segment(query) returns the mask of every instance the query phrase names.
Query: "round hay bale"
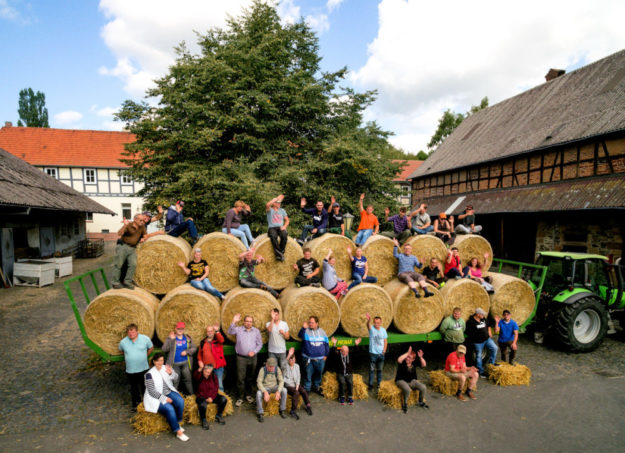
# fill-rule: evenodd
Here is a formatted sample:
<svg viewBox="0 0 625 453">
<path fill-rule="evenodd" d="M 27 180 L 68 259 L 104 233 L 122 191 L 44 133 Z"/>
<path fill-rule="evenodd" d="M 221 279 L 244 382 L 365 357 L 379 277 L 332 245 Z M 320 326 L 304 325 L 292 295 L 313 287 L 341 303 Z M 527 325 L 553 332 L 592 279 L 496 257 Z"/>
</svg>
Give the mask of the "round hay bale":
<svg viewBox="0 0 625 453">
<path fill-rule="evenodd" d="M 169 291 L 161 302 L 156 315 L 156 332 L 159 339 L 164 342 L 173 330 L 176 323 L 182 321 L 186 324 L 185 333 L 190 336 L 196 347 L 205 335 L 206 327 L 210 325 L 219 325 L 221 321 L 220 314 L 220 305 L 217 299 L 207 292 L 193 288 L 190 284 L 186 284 Z"/>
<path fill-rule="evenodd" d="M 386 329 L 391 324 L 393 317 L 393 303 L 388 293 L 378 286 L 371 284 L 363 283 L 351 289 L 339 302 L 341 313 L 341 324 L 345 332 L 352 337 L 368 336 L 365 314 L 369 313 L 372 319 L 377 316 L 381 317 L 382 321 L 382 326 Z"/>
<path fill-rule="evenodd" d="M 369 238 L 363 247 L 363 254 L 367 259 L 369 270 L 369 275 L 378 278 L 378 285 L 383 285 L 396 277 L 398 269 L 398 264 L 397 260 L 393 255 L 394 244 L 392 240 L 382 235 L 376 235 Z"/>
<path fill-rule="evenodd" d="M 322 288 L 308 287 L 304 287 L 298 288 L 294 286 L 290 286 L 283 291 L 280 296 L 279 301 L 282 307 L 283 317 L 289 326 L 291 338 L 301 341 L 297 334 L 303 323 L 308 321 L 310 316 L 318 316 L 320 326 L 326 333 L 329 337 L 337 330 L 340 320 L 340 308 L 335 298 L 329 292 Z"/>
<path fill-rule="evenodd" d="M 321 267 L 323 260 L 326 256 L 330 248 L 333 252 L 333 254 L 336 258 L 335 268 L 337 273 L 340 278 L 346 281 L 351 280 L 351 261 L 346 250 L 347 247 L 351 247 L 353 252 L 356 247 L 352 240 L 344 236 L 336 234 L 327 233 L 319 237 L 308 242 L 303 246 L 310 248 L 312 257 L 318 261 Z"/>
<path fill-rule="evenodd" d="M 111 289 L 97 296 L 88 306 L 83 317 L 86 333 L 88 337 L 104 351 L 112 355 L 122 355 L 118 348 L 119 343 L 126 335 L 126 327 L 132 323 L 136 324 L 140 333 L 152 338 L 155 326 L 155 315 L 159 302 L 155 296 L 135 286 L 135 289 Z"/>
<path fill-rule="evenodd" d="M 266 260 L 256 267 L 255 274 L 258 279 L 266 283 L 273 288 L 279 290 L 284 288 L 293 283 L 294 279 L 298 272 L 294 270 L 293 266 L 303 255 L 301 246 L 291 237 L 288 238 L 285 253 L 285 259 L 283 262 L 276 260 L 272 244 L 270 239 L 267 234 L 262 234 L 256 238 L 252 245 L 256 249 L 256 253 L 262 256 Z"/>
<path fill-rule="evenodd" d="M 241 319 L 238 325 L 243 325 L 243 320 L 246 315 L 251 315 L 254 319 L 253 326 L 259 329 L 261 333 L 263 343 L 267 343 L 266 323 L 271 320 L 271 309 L 276 308 L 282 313 L 281 307 L 277 300 L 268 292 L 260 289 L 238 287 L 229 291 L 222 303 L 221 312 L 222 331 L 230 341 L 236 342 L 236 336 L 232 335 L 227 332 L 230 325 L 235 314 L 240 313 Z"/>
<path fill-rule="evenodd" d="M 511 313 L 513 317 L 520 327 L 530 317 L 534 309 L 536 301 L 534 293 L 530 285 L 522 279 L 507 275 L 498 273 L 491 273 L 487 274 L 492 278 L 492 284 L 495 290 L 494 294 L 489 295 L 491 304 L 490 313 L 493 317 L 497 316 L 501 317 L 503 310 L 508 309 Z"/>
<path fill-rule="evenodd" d="M 429 373 L 430 380 L 430 384 L 433 390 L 448 396 L 455 396 L 458 388 L 458 382 L 452 379 L 446 375 L 444 370 L 434 370 Z M 467 379 L 463 388 L 462 391 L 466 391 L 470 382 Z M 476 384 L 473 390 L 477 390 L 477 382 Z"/>
<path fill-rule="evenodd" d="M 435 236 L 426 234 L 424 235 L 418 235 L 410 237 L 403 245 L 410 244 L 412 247 L 412 254 L 416 256 L 420 261 L 423 260 L 423 266 L 428 265 L 432 257 L 438 259 L 442 266 L 444 267 L 445 260 L 447 259 L 448 250 L 442 240 Z M 420 272 L 423 268 L 416 271 Z"/>
<path fill-rule="evenodd" d="M 444 301 L 440 291 L 431 285 L 427 285 L 428 290 L 435 295 L 427 298 L 416 298 L 409 286 L 401 282 L 397 278 L 384 285 L 384 289 L 389 295 L 393 303 L 394 310 L 393 323 L 396 328 L 403 333 L 408 334 L 416 334 L 427 333 L 435 330 L 443 318 L 444 310 Z"/>
<path fill-rule="evenodd" d="M 247 250 L 239 239 L 220 232 L 216 232 L 202 236 L 199 241 L 195 244 L 193 249 L 200 248 L 202 251 L 202 258 L 206 261 L 209 266 L 209 278 L 213 286 L 223 293 L 238 285 L 238 271 L 239 255 Z"/>
<path fill-rule="evenodd" d="M 478 283 L 467 278 L 457 280 L 449 280 L 440 291 L 444 299 L 444 317 L 450 316 L 454 308 L 458 307 L 462 309 L 462 318 L 466 321 L 475 313 L 475 309 L 479 307 L 488 313 L 490 308 L 490 299 L 488 294 L 484 288 Z"/>
<path fill-rule="evenodd" d="M 338 389 L 338 381 L 335 372 L 329 372 L 324 372 L 322 379 L 321 387 L 324 398 L 332 400 L 337 400 L 339 396 Z M 368 387 L 365 383 L 361 374 L 353 374 L 353 394 L 352 396 L 354 400 L 368 400 Z"/>
<path fill-rule="evenodd" d="M 481 266 L 482 272 L 488 271 L 492 263 L 493 255 L 493 251 L 489 241 L 479 235 L 470 234 L 466 235 L 457 235 L 453 246 L 457 247 L 463 266 L 467 266 L 473 258 L 477 258 Z M 484 262 L 484 254 L 488 252 L 488 259 Z"/>
<path fill-rule="evenodd" d="M 176 263 L 181 262 L 188 263 L 191 251 L 190 245 L 183 239 L 165 235 L 158 235 L 149 239 L 137 247 L 137 266 L 134 278 L 135 282 L 142 288 L 155 294 L 164 294 L 178 286 L 184 284 L 188 279 L 187 275 Z"/>
<path fill-rule="evenodd" d="M 171 429 L 165 417 L 158 413 L 151 413 L 145 411 L 143 403 L 140 403 L 137 407 L 136 414 L 131 418 L 131 423 L 135 431 L 138 433 L 146 435 L 170 431 Z"/>
<path fill-rule="evenodd" d="M 385 405 L 395 409 L 401 409 L 404 400 L 404 396 L 402 391 L 396 384 L 394 380 L 383 380 L 380 384 L 377 394 L 377 399 Z M 411 390 L 410 395 L 408 399 L 407 406 L 414 406 L 418 403 L 419 391 L 417 390 Z"/>
</svg>

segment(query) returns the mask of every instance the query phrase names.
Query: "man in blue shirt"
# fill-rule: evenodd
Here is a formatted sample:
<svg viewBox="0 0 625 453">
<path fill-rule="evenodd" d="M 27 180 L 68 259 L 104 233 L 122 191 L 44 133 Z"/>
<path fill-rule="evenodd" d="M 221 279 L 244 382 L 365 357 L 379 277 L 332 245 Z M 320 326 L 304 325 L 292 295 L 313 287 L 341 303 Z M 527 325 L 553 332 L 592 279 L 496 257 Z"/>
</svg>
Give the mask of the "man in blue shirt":
<svg viewBox="0 0 625 453">
<path fill-rule="evenodd" d="M 381 325 L 382 322 L 379 316 L 374 317 L 372 326 L 371 321 L 371 317 L 368 312 L 365 315 L 367 329 L 369 333 L 369 347 L 370 365 L 368 386 L 370 390 L 373 389 L 373 384 L 374 372 L 377 371 L 376 375 L 377 381 L 376 389 L 379 388 L 382 378 L 382 371 L 384 363 L 384 356 L 386 352 L 388 344 L 388 336 L 386 330 Z"/>
<path fill-rule="evenodd" d="M 153 350 L 153 345 L 151 341 L 147 336 L 138 333 L 138 328 L 136 324 L 131 324 L 126 327 L 127 336 L 120 341 L 119 350 L 123 352 L 126 365 L 126 373 L 130 386 L 132 405 L 132 412 L 136 411 L 136 407 L 142 402 L 143 395 L 145 391 L 144 376 L 145 372 L 149 369 L 148 362 L 148 357 Z"/>
<path fill-rule="evenodd" d="M 309 234 L 312 234 L 312 238 L 316 238 L 326 233 L 328 225 L 328 213 L 324 207 L 323 202 L 317 201 L 314 208 L 306 208 L 306 198 L 301 198 L 301 208 L 302 212 L 312 215 L 312 225 L 305 225 L 300 238 L 298 242 L 301 244 L 308 240 Z"/>
<path fill-rule="evenodd" d="M 517 348 L 517 343 L 519 330 L 519 326 L 515 321 L 511 319 L 511 312 L 507 309 L 503 311 L 503 320 L 496 316 L 495 318 L 496 324 L 496 331 L 499 335 L 498 342 L 501 353 L 502 361 L 504 362 L 508 361 L 508 349 L 509 351 L 509 363 L 513 366 Z"/>
<path fill-rule="evenodd" d="M 427 285 L 425 277 L 422 274 L 415 272 L 414 268 L 422 268 L 423 264 L 419 262 L 416 256 L 412 255 L 412 246 L 409 244 L 405 244 L 403 253 L 399 253 L 399 242 L 395 237 L 393 241 L 395 245 L 393 252 L 394 257 L 398 259 L 398 279 L 403 283 L 407 284 L 414 291 L 415 297 L 419 298 L 421 297 L 418 291 L 417 284 L 423 289 L 425 298 L 435 295 L 427 290 Z"/>
</svg>

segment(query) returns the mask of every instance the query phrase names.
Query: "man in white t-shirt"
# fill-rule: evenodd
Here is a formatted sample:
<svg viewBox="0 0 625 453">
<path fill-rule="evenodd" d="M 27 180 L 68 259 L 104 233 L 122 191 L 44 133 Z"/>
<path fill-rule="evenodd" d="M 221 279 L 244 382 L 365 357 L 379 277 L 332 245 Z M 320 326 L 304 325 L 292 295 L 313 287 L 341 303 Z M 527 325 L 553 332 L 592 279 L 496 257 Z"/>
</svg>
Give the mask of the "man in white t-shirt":
<svg viewBox="0 0 625 453">
<path fill-rule="evenodd" d="M 290 337 L 288 324 L 280 319 L 280 313 L 277 308 L 273 308 L 271 314 L 272 320 L 266 324 L 268 335 L 268 357 L 275 357 L 279 362 L 280 368 L 284 370 L 287 365 L 286 354 L 286 342 Z"/>
</svg>

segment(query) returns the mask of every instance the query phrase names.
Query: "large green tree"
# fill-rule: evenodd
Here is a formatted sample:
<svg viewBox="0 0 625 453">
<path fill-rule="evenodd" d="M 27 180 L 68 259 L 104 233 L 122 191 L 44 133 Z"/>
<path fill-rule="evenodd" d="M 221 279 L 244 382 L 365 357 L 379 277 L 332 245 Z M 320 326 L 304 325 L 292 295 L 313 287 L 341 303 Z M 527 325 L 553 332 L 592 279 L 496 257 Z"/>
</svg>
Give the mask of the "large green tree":
<svg viewBox="0 0 625 453">
<path fill-rule="evenodd" d="M 436 130 L 431 138 L 430 142 L 427 145 L 430 150 L 432 150 L 439 146 L 461 123 L 465 119 L 470 115 L 489 106 L 488 97 L 484 97 L 481 101 L 479 105 L 475 105 L 471 106 L 470 110 L 465 113 L 457 113 L 453 112 L 449 109 L 444 112 L 440 119 Z"/>
<path fill-rule="evenodd" d="M 117 116 L 137 138 L 126 147 L 131 176 L 145 184 L 142 193 L 151 204 L 164 203 L 181 198 L 185 200 L 185 212 L 194 217 L 202 232 L 220 228 L 221 220 L 236 199 L 244 199 L 253 209 L 252 228 L 258 231 L 265 229 L 265 203 L 282 192 L 286 197 L 283 204 L 296 227 L 304 220 L 299 208 L 300 197 L 309 198 L 309 207 L 318 199 L 326 202 L 334 195 L 348 211 L 355 212 L 360 192 L 380 210 L 387 205 L 393 207 L 398 193 L 391 181 L 399 166 L 384 157 L 392 148 L 387 139 L 389 135 L 375 123 L 362 125 L 364 109 L 374 101 L 375 92 L 359 93 L 337 86 L 346 75 L 346 69 L 328 73 L 320 71 L 317 37 L 305 23 L 282 24 L 273 6 L 257 1 L 238 18 L 230 19 L 226 28 L 212 30 L 198 37 L 199 53 L 192 54 L 183 43 L 177 49 L 177 59 L 167 72 L 146 95 L 158 99 L 158 107 L 126 100 Z"/>
<path fill-rule="evenodd" d="M 35 93 L 32 88 L 29 88 L 20 90 L 18 104 L 18 113 L 19 115 L 18 126 L 35 127 L 49 127 L 48 116 L 48 111 L 45 105 L 45 93 L 38 91 Z"/>
</svg>

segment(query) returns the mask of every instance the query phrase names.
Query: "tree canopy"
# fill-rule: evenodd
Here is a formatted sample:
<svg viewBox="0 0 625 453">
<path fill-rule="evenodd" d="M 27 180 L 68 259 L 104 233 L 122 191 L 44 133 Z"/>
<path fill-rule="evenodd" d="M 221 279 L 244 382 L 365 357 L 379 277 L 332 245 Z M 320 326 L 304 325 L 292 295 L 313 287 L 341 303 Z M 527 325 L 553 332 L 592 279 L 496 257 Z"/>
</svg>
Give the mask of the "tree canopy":
<svg viewBox="0 0 625 453">
<path fill-rule="evenodd" d="M 427 146 L 431 150 L 432 150 L 439 146 L 461 123 L 465 119 L 470 115 L 489 106 L 488 97 L 484 97 L 478 106 L 474 105 L 465 113 L 457 113 L 453 112 L 449 109 L 445 111 L 439 120 L 438 126 Z"/>
<path fill-rule="evenodd" d="M 304 221 L 299 206 L 300 197 L 306 197 L 311 207 L 317 199 L 326 202 L 334 195 L 346 211 L 355 212 L 359 194 L 364 192 L 379 211 L 385 206 L 395 207 L 397 192 L 392 180 L 399 167 L 386 158 L 394 149 L 387 140 L 389 134 L 374 123 L 362 124 L 363 110 L 375 100 L 375 92 L 360 93 L 337 86 L 347 73 L 345 68 L 330 73 L 320 72 L 317 37 L 305 23 L 282 24 L 274 6 L 257 1 L 239 17 L 230 19 L 225 29 L 214 29 L 198 35 L 199 53 L 192 54 L 183 43 L 176 48 L 177 58 L 165 76 L 146 95 L 158 99 L 158 107 L 126 100 L 117 116 L 136 137 L 136 141 L 127 145 L 127 163 L 131 165 L 130 174 L 145 185 L 141 193 L 151 206 L 179 199 L 185 199 L 185 213 L 195 219 L 201 231 L 211 231 L 220 228 L 224 215 L 237 199 L 245 200 L 252 208 L 252 229 L 265 230 L 265 203 L 280 193 L 286 194 L 283 206 L 296 226 Z"/>
<path fill-rule="evenodd" d="M 32 88 L 29 88 L 20 90 L 18 104 L 18 113 L 19 115 L 18 126 L 35 127 L 49 127 L 48 116 L 48 111 L 45 105 L 45 93 L 38 91 L 35 94 Z"/>
</svg>

